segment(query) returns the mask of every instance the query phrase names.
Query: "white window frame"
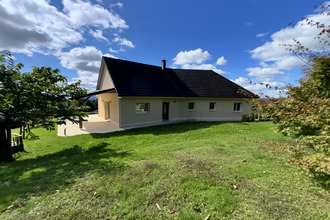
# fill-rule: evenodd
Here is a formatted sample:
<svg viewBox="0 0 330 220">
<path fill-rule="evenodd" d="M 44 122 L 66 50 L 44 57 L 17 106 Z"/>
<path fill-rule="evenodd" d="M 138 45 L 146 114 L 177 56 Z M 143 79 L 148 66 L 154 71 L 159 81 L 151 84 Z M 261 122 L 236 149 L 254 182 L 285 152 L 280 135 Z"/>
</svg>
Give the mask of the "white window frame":
<svg viewBox="0 0 330 220">
<path fill-rule="evenodd" d="M 188 102 L 188 107 L 187 105 L 188 111 L 194 111 L 195 109 L 195 102 Z M 191 103 L 193 108 L 189 108 L 190 106 Z"/>
<path fill-rule="evenodd" d="M 242 112 L 242 103 L 241 102 L 238 102 L 234 103 L 234 112 Z M 239 107 L 240 108 L 237 107 L 238 105 Z"/>
<path fill-rule="evenodd" d="M 136 114 L 149 114 L 150 112 L 150 103 L 136 103 L 135 108 Z M 145 107 L 143 108 L 138 108 L 138 105 L 145 105 L 149 106 L 146 108 L 149 110 L 145 111 Z"/>
<path fill-rule="evenodd" d="M 216 102 L 210 102 L 209 104 L 209 111 L 215 111 L 216 109 Z M 210 108 L 211 106 L 212 103 L 213 105 L 213 109 Z"/>
</svg>

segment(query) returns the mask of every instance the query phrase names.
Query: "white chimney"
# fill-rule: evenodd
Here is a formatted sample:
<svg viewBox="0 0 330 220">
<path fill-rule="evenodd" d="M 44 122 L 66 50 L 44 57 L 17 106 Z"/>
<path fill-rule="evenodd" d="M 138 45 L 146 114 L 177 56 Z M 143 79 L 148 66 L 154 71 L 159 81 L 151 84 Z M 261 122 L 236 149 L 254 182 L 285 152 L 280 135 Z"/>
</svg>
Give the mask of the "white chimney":
<svg viewBox="0 0 330 220">
<path fill-rule="evenodd" d="M 162 60 L 162 67 L 161 65 L 162 70 L 165 70 L 166 68 L 166 60 Z"/>
</svg>

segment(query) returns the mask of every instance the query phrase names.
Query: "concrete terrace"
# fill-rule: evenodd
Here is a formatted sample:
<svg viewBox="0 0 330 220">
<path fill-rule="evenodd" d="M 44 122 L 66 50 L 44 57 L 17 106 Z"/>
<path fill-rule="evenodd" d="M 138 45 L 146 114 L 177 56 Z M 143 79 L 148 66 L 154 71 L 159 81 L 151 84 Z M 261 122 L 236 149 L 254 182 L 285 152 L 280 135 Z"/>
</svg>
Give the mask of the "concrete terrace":
<svg viewBox="0 0 330 220">
<path fill-rule="evenodd" d="M 96 114 L 93 114 L 84 119 L 88 120 L 83 122 L 83 128 L 79 129 L 79 124 L 73 124 L 72 122 L 68 121 L 67 121 L 66 125 L 58 125 L 57 134 L 57 136 L 71 136 L 83 134 L 98 133 L 108 133 L 117 131 L 121 131 L 135 128 L 139 128 L 153 126 L 180 123 L 190 121 L 196 121 L 194 120 L 186 120 L 170 121 L 166 121 L 158 123 L 154 123 L 143 125 L 133 126 L 122 128 L 120 128 L 109 120 L 105 120 L 101 118 Z"/>
<path fill-rule="evenodd" d="M 79 129 L 79 124 L 73 124 L 72 122 L 68 121 L 67 121 L 66 125 L 58 125 L 57 135 L 60 136 L 72 136 L 81 134 L 100 133 L 107 133 L 111 132 L 125 130 L 121 128 L 109 121 L 99 118 L 97 114 L 92 114 L 94 115 L 89 115 L 83 123 L 83 128 Z"/>
</svg>

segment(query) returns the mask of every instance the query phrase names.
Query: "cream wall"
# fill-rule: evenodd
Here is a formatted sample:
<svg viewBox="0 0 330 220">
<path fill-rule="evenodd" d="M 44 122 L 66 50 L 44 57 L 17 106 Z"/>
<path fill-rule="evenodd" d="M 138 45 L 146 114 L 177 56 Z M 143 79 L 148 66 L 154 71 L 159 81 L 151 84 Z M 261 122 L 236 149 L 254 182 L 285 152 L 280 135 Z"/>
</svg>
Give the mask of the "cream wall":
<svg viewBox="0 0 330 220">
<path fill-rule="evenodd" d="M 113 83 L 110 77 L 110 75 L 107 69 L 108 68 L 103 68 L 102 78 L 100 82 L 100 90 L 107 89 L 115 88 L 114 87 Z"/>
<path fill-rule="evenodd" d="M 169 102 L 169 121 L 184 120 L 214 121 L 241 121 L 242 115 L 251 113 L 251 104 L 241 99 L 197 99 L 175 98 L 149 98 L 121 97 L 120 99 L 120 127 L 134 126 L 139 125 L 162 122 L 162 102 Z M 136 113 L 136 103 L 150 103 L 150 113 Z M 234 103 L 241 103 L 241 112 L 234 112 Z M 195 109 L 191 111 L 188 108 L 188 102 L 195 102 Z M 215 102 L 215 111 L 209 111 L 209 102 Z"/>
<path fill-rule="evenodd" d="M 162 100 L 160 99 L 146 98 L 122 98 L 124 97 L 120 98 L 120 112 L 121 110 L 120 119 L 120 127 L 123 127 L 141 125 L 151 123 L 155 123 L 162 122 Z M 150 109 L 149 113 L 136 113 L 136 104 L 139 103 L 149 103 L 150 105 Z"/>
<path fill-rule="evenodd" d="M 251 104 L 241 99 L 209 99 L 205 100 L 201 99 L 190 99 L 186 100 L 182 100 L 180 103 L 180 119 L 192 119 L 206 121 L 241 121 L 242 115 L 251 113 Z M 234 103 L 241 103 L 241 112 L 234 112 Z M 188 102 L 195 102 L 194 110 L 188 110 Z M 209 110 L 209 106 L 210 102 L 215 102 L 215 110 Z"/>
<path fill-rule="evenodd" d="M 110 101 L 110 118 L 111 122 L 121 127 L 135 126 L 162 122 L 162 110 L 163 102 L 169 102 L 169 121 L 188 120 L 211 121 L 241 121 L 242 115 L 251 113 L 251 104 L 241 99 L 217 99 L 169 98 L 163 98 L 123 97 L 118 97 L 116 93 L 105 93 L 98 95 L 98 104 L 99 108 L 98 113 L 100 118 L 105 118 L 105 103 Z M 150 103 L 150 109 L 149 113 L 136 113 L 136 103 Z M 234 103 L 241 103 L 241 112 L 234 112 Z M 194 102 L 195 106 L 194 110 L 188 110 L 188 102 Z M 210 101 L 216 103 L 214 111 L 208 109 Z"/>
<path fill-rule="evenodd" d="M 98 113 L 99 117 L 103 118 L 104 120 L 105 116 L 105 104 L 106 102 L 110 102 L 110 118 L 111 122 L 119 126 L 120 125 L 119 112 L 119 101 L 118 97 L 116 93 L 104 93 L 97 96 L 98 98 Z"/>
</svg>

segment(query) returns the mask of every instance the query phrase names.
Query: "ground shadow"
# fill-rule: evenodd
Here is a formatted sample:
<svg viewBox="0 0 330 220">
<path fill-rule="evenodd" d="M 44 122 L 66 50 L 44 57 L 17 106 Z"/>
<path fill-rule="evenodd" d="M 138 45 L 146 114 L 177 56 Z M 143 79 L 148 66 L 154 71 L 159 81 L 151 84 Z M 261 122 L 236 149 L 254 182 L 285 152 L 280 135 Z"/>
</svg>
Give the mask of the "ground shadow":
<svg viewBox="0 0 330 220">
<path fill-rule="evenodd" d="M 16 199 L 30 194 L 34 195 L 41 193 L 53 193 L 57 190 L 70 185 L 74 183 L 77 178 L 82 177 L 90 171 L 99 173 L 104 172 L 109 173 L 125 169 L 125 165 L 122 163 L 114 163 L 109 160 L 104 161 L 104 159 L 119 158 L 123 158 L 128 156 L 130 152 L 114 149 L 107 143 L 103 142 L 86 150 L 77 145 L 71 148 L 60 151 L 53 154 L 46 155 L 31 159 L 10 162 L 0 164 L 0 213 Z"/>
<path fill-rule="evenodd" d="M 327 191 L 330 192 L 330 175 L 323 173 L 315 172 L 315 170 L 311 169 L 308 170 L 313 174 L 314 181 L 315 180 L 318 184 L 318 185 Z"/>
<path fill-rule="evenodd" d="M 40 139 L 39 136 L 35 135 L 32 131 L 30 131 L 26 132 L 26 134 L 25 139 L 34 140 L 39 140 Z"/>
<path fill-rule="evenodd" d="M 106 138 L 111 137 L 126 136 L 139 135 L 148 134 L 157 135 L 176 134 L 183 133 L 194 130 L 204 129 L 208 128 L 212 126 L 224 124 L 229 122 L 181 122 L 183 123 L 178 123 L 163 125 L 159 125 L 147 127 L 130 129 L 129 130 L 119 131 L 108 133 L 91 133 L 90 135 L 94 138 Z"/>
</svg>

